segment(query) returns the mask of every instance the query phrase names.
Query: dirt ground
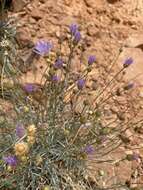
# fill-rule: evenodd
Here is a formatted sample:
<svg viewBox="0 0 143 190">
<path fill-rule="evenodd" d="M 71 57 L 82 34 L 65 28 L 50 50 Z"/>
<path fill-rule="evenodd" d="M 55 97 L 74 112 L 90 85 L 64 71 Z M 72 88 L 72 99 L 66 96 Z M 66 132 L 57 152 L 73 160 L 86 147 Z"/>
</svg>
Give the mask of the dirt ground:
<svg viewBox="0 0 143 190">
<path fill-rule="evenodd" d="M 143 52 L 143 0 L 33 0 L 29 1 L 19 0 L 14 0 L 14 11 L 10 13 L 12 16 L 16 16 L 18 19 L 18 34 L 17 38 L 21 45 L 21 49 L 23 60 L 27 56 L 29 51 L 28 47 L 40 39 L 45 39 L 54 43 L 54 48 L 56 48 L 58 39 L 71 23 L 75 23 L 79 24 L 82 36 L 86 38 L 85 43 L 86 50 L 84 53 L 83 63 L 86 60 L 88 55 L 93 54 L 97 56 L 97 63 L 94 70 L 91 73 L 90 77 L 91 79 L 87 85 L 89 92 L 89 96 L 93 97 L 95 92 L 95 88 L 94 82 L 98 81 L 99 75 L 101 78 L 101 84 L 106 84 L 107 77 L 109 79 L 122 67 L 122 63 L 127 57 L 131 57 L 134 59 L 134 63 L 121 78 L 118 78 L 116 82 L 120 88 L 124 81 L 129 82 L 134 82 L 136 85 L 133 91 L 122 96 L 118 97 L 119 103 L 108 102 L 108 104 L 105 108 L 105 123 L 119 116 L 118 113 L 125 108 L 129 100 L 133 102 L 133 106 L 129 106 L 131 111 L 130 113 L 133 117 L 135 110 L 140 112 L 139 118 L 142 118 L 143 114 Z M 131 179 L 133 171 L 139 171 L 136 169 L 140 168 L 140 174 L 137 174 L 136 181 L 132 179 L 133 182 L 132 187 L 136 187 L 138 182 L 143 182 L 142 160 L 130 162 L 128 161 L 121 162 L 116 168 L 111 164 L 103 163 L 94 165 L 94 158 L 92 158 L 93 162 L 89 165 L 98 184 L 103 187 L 108 187 L 109 184 L 114 184 L 118 182 L 128 183 Z M 129 146 L 123 146 L 108 156 L 109 159 L 113 158 L 120 159 L 133 147 L 142 146 L 142 134 L 137 134 L 132 130 L 124 134 L 128 137 L 131 136 Z M 44 64 L 43 58 L 38 62 L 36 62 L 37 72 L 36 78 L 31 71 L 29 71 L 23 75 L 22 80 L 29 82 L 34 82 L 38 83 L 43 71 L 39 68 Z M 100 177 L 96 177 L 102 169 L 106 175 L 100 175 Z M 142 159 L 143 153 L 143 149 L 140 149 L 136 152 L 139 152 Z"/>
</svg>

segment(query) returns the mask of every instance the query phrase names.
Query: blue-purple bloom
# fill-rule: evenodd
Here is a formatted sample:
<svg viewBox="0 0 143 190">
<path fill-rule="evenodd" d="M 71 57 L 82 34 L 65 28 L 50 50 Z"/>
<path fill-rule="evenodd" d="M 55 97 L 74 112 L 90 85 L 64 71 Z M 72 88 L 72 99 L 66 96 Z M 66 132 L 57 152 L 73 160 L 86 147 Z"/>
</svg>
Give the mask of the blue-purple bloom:
<svg viewBox="0 0 143 190">
<path fill-rule="evenodd" d="M 37 54 L 43 56 L 46 54 L 50 53 L 49 52 L 52 48 L 52 44 L 48 42 L 41 40 L 42 41 L 38 41 L 35 46 L 33 51 Z"/>
<path fill-rule="evenodd" d="M 77 82 L 77 86 L 79 90 L 82 90 L 85 85 L 85 79 L 79 79 Z"/>
<path fill-rule="evenodd" d="M 61 69 L 63 66 L 63 60 L 61 59 L 57 59 L 54 65 L 55 68 L 57 69 Z"/>
<path fill-rule="evenodd" d="M 13 167 L 17 165 L 17 160 L 16 156 L 6 156 L 8 157 L 4 157 L 3 160 L 4 160 L 7 165 L 8 163 L 8 165 Z"/>
<path fill-rule="evenodd" d="M 70 27 L 70 32 L 72 35 L 76 35 L 75 34 L 78 30 L 78 25 L 76 24 L 71 24 Z"/>
<path fill-rule="evenodd" d="M 28 83 L 24 85 L 24 89 L 27 93 L 31 93 L 37 91 L 38 87 L 37 85 L 30 83 Z"/>
<path fill-rule="evenodd" d="M 56 75 L 53 75 L 51 80 L 53 80 L 51 81 L 55 83 L 59 82 L 60 78 Z"/>
<path fill-rule="evenodd" d="M 86 154 L 89 154 L 90 155 L 94 153 L 94 147 L 91 145 L 87 145 L 84 150 Z"/>
<path fill-rule="evenodd" d="M 126 59 L 124 63 L 123 62 L 123 67 L 126 68 L 132 64 L 133 64 L 133 60 L 130 56 L 130 58 Z"/>
<path fill-rule="evenodd" d="M 133 88 L 134 87 L 134 83 L 132 82 L 131 82 L 125 86 L 124 89 L 125 90 L 129 90 Z"/>
<path fill-rule="evenodd" d="M 88 61 L 88 65 L 92 65 L 96 60 L 96 57 L 94 56 L 89 56 Z"/>
<path fill-rule="evenodd" d="M 74 43 L 77 44 L 81 39 L 81 35 L 79 31 L 77 31 L 74 36 Z"/>
<path fill-rule="evenodd" d="M 23 125 L 21 124 L 17 124 L 16 129 L 16 133 L 17 137 L 22 138 L 25 134 L 25 129 Z"/>
</svg>

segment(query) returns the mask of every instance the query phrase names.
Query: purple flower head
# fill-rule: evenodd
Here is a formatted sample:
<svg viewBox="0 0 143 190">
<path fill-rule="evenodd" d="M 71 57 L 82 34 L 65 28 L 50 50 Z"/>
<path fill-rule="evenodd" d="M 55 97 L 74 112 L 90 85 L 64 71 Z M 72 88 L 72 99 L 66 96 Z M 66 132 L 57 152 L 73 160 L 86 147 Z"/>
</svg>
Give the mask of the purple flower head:
<svg viewBox="0 0 143 190">
<path fill-rule="evenodd" d="M 74 43 L 77 44 L 81 39 L 81 33 L 78 31 L 77 31 L 74 36 Z"/>
<path fill-rule="evenodd" d="M 79 79 L 77 82 L 77 86 L 79 90 L 82 90 L 85 85 L 85 79 Z"/>
<path fill-rule="evenodd" d="M 129 90 L 133 88 L 134 87 L 134 83 L 132 82 L 131 82 L 125 86 L 124 89 L 125 90 Z"/>
<path fill-rule="evenodd" d="M 63 60 L 61 59 L 57 59 L 54 65 L 55 68 L 57 69 L 61 69 L 63 66 Z"/>
<path fill-rule="evenodd" d="M 70 28 L 70 32 L 72 35 L 76 35 L 75 34 L 78 30 L 78 25 L 76 24 L 71 24 L 69 28 Z"/>
<path fill-rule="evenodd" d="M 16 133 L 17 137 L 22 138 L 25 134 L 25 129 L 23 125 L 21 124 L 17 124 L 16 129 Z"/>
<path fill-rule="evenodd" d="M 55 83 L 59 82 L 60 78 L 56 75 L 53 75 L 51 79 L 53 83 L 54 82 Z"/>
<path fill-rule="evenodd" d="M 130 58 L 126 59 L 124 63 L 123 62 L 123 67 L 126 68 L 132 64 L 133 64 L 133 60 L 130 56 Z"/>
<path fill-rule="evenodd" d="M 27 93 L 31 93 L 37 91 L 38 87 L 37 85 L 30 83 L 28 83 L 24 85 L 24 89 Z"/>
<path fill-rule="evenodd" d="M 15 166 L 17 165 L 17 160 L 15 156 L 6 156 L 8 157 L 4 157 L 3 159 L 5 162 L 7 164 L 14 167 Z"/>
<path fill-rule="evenodd" d="M 43 56 L 46 54 L 50 53 L 49 52 L 52 48 L 52 44 L 48 42 L 41 40 L 42 41 L 38 41 L 35 46 L 33 51 L 37 54 Z"/>
<path fill-rule="evenodd" d="M 89 56 L 88 61 L 88 65 L 92 65 L 96 60 L 96 57 L 94 56 Z"/>
<path fill-rule="evenodd" d="M 94 147 L 91 145 L 87 145 L 84 150 L 86 154 L 89 154 L 90 155 L 94 153 Z"/>
</svg>

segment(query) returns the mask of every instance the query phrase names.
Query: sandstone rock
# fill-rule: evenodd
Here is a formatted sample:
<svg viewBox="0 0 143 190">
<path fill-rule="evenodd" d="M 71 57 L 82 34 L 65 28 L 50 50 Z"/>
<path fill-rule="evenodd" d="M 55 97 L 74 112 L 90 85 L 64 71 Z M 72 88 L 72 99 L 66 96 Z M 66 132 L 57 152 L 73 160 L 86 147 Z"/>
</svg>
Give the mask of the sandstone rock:
<svg viewBox="0 0 143 190">
<path fill-rule="evenodd" d="M 72 2 L 72 0 L 64 0 L 65 4 L 68 6 L 70 6 Z"/>
<path fill-rule="evenodd" d="M 143 91 L 141 91 L 139 95 L 142 99 L 143 97 Z"/>
<path fill-rule="evenodd" d="M 36 24 L 36 20 L 33 18 L 29 18 L 29 23 L 32 24 Z"/>
<path fill-rule="evenodd" d="M 16 36 L 17 41 L 21 48 L 28 47 L 31 43 L 30 36 L 31 38 L 29 30 L 25 28 L 26 29 L 22 28 L 24 29 L 19 29 Z"/>
<path fill-rule="evenodd" d="M 100 0 L 96 0 L 96 3 L 95 0 L 84 0 L 86 5 L 88 6 L 86 7 L 93 7 L 91 8 L 101 7 L 102 6 L 104 2 Z"/>
<path fill-rule="evenodd" d="M 107 2 L 112 4 L 118 2 L 120 0 L 107 0 Z"/>
<path fill-rule="evenodd" d="M 43 13 L 37 9 L 33 9 L 31 13 L 31 17 L 35 19 L 36 20 L 42 19 L 43 15 Z"/>
<path fill-rule="evenodd" d="M 27 0 L 14 0 L 13 2 L 13 6 L 14 12 L 18 12 L 22 10 L 25 6 L 27 4 Z"/>
<path fill-rule="evenodd" d="M 137 33 L 136 33 L 132 35 L 126 40 L 125 46 L 129 47 L 130 49 L 130 47 L 133 48 L 140 48 L 143 43 L 143 34 Z"/>
<path fill-rule="evenodd" d="M 98 85 L 97 81 L 93 81 L 92 84 L 92 90 L 97 90 L 98 89 Z"/>
<path fill-rule="evenodd" d="M 40 3 L 44 3 L 48 0 L 39 0 Z"/>
<path fill-rule="evenodd" d="M 89 26 L 87 30 L 87 34 L 90 36 L 95 36 L 97 31 L 95 26 Z"/>
</svg>

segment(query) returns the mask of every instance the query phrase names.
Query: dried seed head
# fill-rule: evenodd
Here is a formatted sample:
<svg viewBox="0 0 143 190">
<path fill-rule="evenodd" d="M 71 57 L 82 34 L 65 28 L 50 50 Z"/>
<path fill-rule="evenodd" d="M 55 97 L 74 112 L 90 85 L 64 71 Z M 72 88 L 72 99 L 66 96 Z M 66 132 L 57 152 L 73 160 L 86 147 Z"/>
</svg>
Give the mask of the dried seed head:
<svg viewBox="0 0 143 190">
<path fill-rule="evenodd" d="M 30 125 L 27 129 L 27 132 L 29 136 L 35 136 L 37 130 L 34 124 Z"/>
<path fill-rule="evenodd" d="M 51 190 L 50 186 L 49 185 L 45 185 L 43 189 L 44 190 Z"/>
<path fill-rule="evenodd" d="M 41 156 L 39 155 L 37 155 L 36 158 L 36 164 L 37 166 L 41 164 L 43 160 Z"/>
<path fill-rule="evenodd" d="M 27 154 L 29 152 L 29 148 L 28 144 L 24 142 L 20 142 L 20 143 L 15 144 L 14 149 L 15 150 L 15 154 L 20 157 Z"/>
</svg>

